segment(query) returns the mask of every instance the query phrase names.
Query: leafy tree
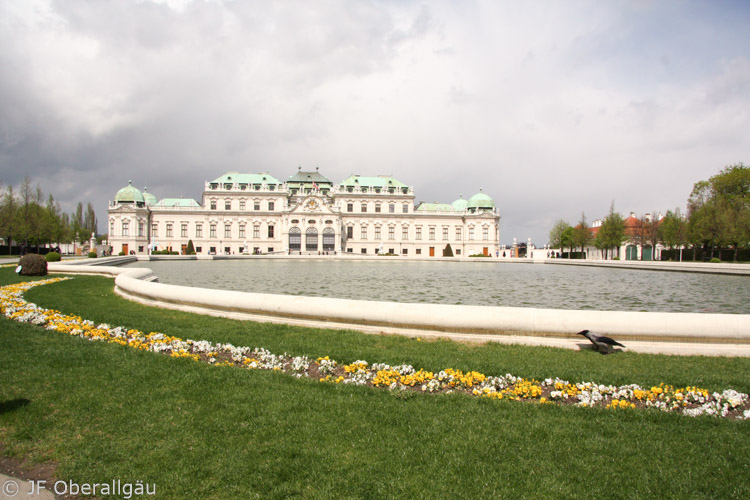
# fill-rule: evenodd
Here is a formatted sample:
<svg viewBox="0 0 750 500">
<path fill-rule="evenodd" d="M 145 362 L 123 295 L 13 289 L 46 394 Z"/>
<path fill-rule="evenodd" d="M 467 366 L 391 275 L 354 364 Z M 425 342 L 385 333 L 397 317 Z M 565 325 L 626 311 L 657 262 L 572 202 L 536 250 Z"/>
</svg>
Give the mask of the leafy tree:
<svg viewBox="0 0 750 500">
<path fill-rule="evenodd" d="M 0 207 L 0 233 L 7 242 L 9 249 L 9 255 L 11 254 L 14 237 L 17 237 L 17 218 L 16 214 L 18 207 L 15 193 L 12 185 L 8 185 L 7 190 L 2 200 L 2 204 Z"/>
<path fill-rule="evenodd" d="M 681 215 L 678 207 L 674 212 L 668 211 L 661 223 L 659 230 L 660 242 L 669 249 L 678 248 L 684 246 L 687 241 L 687 223 Z"/>
<path fill-rule="evenodd" d="M 586 247 L 592 242 L 594 238 L 592 234 L 584 213 L 582 213 L 582 216 L 578 224 L 574 229 L 573 234 L 573 246 L 581 248 L 582 253 L 584 252 Z"/>
<path fill-rule="evenodd" d="M 617 249 L 617 255 L 619 258 L 619 250 L 626 238 L 625 231 L 625 223 L 623 218 L 619 213 L 615 212 L 614 206 L 614 202 L 612 202 L 609 213 L 602 223 L 596 238 L 595 245 L 600 249 L 604 250 L 606 260 L 608 257 L 609 250 L 612 249 L 614 254 L 614 250 Z"/>
<path fill-rule="evenodd" d="M 550 231 L 549 236 L 549 243 L 552 248 L 558 248 L 563 249 L 569 242 L 565 240 L 564 236 L 567 229 L 571 227 L 565 220 L 559 219 L 554 225 Z"/>
<path fill-rule="evenodd" d="M 571 256 L 573 249 L 574 242 L 575 230 L 572 226 L 568 226 L 564 231 L 561 240 L 561 249 L 569 248 L 568 258 L 571 258 Z"/>
<path fill-rule="evenodd" d="M 713 257 L 715 247 L 726 245 L 734 248 L 734 260 L 736 261 L 739 248 L 750 246 L 750 168 L 741 163 L 725 168 L 707 181 L 701 181 L 695 184 L 688 201 L 688 239 L 694 246 L 694 250 L 699 245 L 711 248 L 711 257 Z"/>
<path fill-rule="evenodd" d="M 187 247 L 186 245 L 185 255 L 194 255 L 196 254 L 194 246 L 194 245 L 191 238 L 188 242 Z"/>
<path fill-rule="evenodd" d="M 651 247 L 652 251 L 652 260 L 655 260 L 656 247 L 659 242 L 659 231 L 660 221 L 654 210 L 650 216 L 644 216 L 641 220 L 641 225 L 643 233 L 643 238 L 645 245 Z"/>
<path fill-rule="evenodd" d="M 54 197 L 50 193 L 43 215 L 43 235 L 45 236 L 46 242 L 50 244 L 62 242 L 63 231 L 62 220 L 60 216 L 59 206 L 55 202 Z"/>
<path fill-rule="evenodd" d="M 740 164 L 727 167 L 718 174 L 710 178 L 712 198 L 717 207 L 720 230 L 719 238 L 722 244 L 732 247 L 734 251 L 733 261 L 737 261 L 738 249 L 742 246 L 747 246 L 750 242 L 750 168 Z"/>
<path fill-rule="evenodd" d="M 92 233 L 97 233 L 97 221 L 93 205 L 89 202 L 86 207 L 86 211 L 84 217 L 83 225 L 88 232 L 87 241 Z"/>
</svg>

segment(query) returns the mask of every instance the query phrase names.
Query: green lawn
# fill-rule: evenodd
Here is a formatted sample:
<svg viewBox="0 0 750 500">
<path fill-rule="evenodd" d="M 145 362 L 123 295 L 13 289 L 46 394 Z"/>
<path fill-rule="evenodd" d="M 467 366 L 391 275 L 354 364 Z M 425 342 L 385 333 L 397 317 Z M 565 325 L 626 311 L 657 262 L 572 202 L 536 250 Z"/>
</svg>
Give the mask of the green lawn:
<svg viewBox="0 0 750 500">
<path fill-rule="evenodd" d="M 319 383 L 282 374 L 212 366 L 103 343 L 95 343 L 0 318 L 0 439 L 8 455 L 58 463 L 58 477 L 82 482 L 142 480 L 156 485 L 158 498 L 746 498 L 750 493 L 750 422 L 688 417 L 651 411 L 613 411 L 479 399 L 458 395 L 392 394 L 385 390 Z M 508 373 L 529 378 L 561 377 L 573 381 L 651 385 L 661 383 L 750 391 L 750 359 L 653 356 L 626 353 L 610 356 L 548 348 L 489 345 L 469 345 L 231 321 L 145 307 L 116 297 L 111 279 L 81 276 L 66 282 L 35 288 L 26 293 L 27 299 L 42 306 L 76 313 L 91 320 L 194 339 L 263 347 L 278 353 L 330 357 L 346 363 L 360 358 L 371 362 L 404 363 L 433 370 L 451 367 L 494 375 Z M 7 268 L 0 268 L 0 285 L 23 280 Z"/>
</svg>

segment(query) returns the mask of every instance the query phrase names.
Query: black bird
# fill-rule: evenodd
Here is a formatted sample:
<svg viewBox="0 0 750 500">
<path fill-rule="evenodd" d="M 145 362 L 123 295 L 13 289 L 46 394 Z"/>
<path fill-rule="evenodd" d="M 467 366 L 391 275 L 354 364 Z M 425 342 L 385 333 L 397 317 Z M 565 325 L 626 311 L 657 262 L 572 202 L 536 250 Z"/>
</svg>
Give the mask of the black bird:
<svg viewBox="0 0 750 500">
<path fill-rule="evenodd" d="M 577 333 L 587 338 L 588 338 L 598 351 L 603 354 L 608 354 L 614 352 L 613 346 L 619 346 L 624 348 L 625 346 L 611 338 L 596 334 L 588 330 L 583 330 Z"/>
</svg>

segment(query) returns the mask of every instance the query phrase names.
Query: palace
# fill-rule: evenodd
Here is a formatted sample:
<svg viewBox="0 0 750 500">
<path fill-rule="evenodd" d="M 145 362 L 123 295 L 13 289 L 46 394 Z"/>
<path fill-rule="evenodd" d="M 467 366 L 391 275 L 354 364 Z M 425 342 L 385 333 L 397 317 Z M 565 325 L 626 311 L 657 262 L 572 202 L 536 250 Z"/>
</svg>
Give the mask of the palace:
<svg viewBox="0 0 750 500">
<path fill-rule="evenodd" d="M 390 254 L 411 257 L 469 256 L 477 254 L 496 255 L 499 249 L 499 214 L 492 199 L 481 191 L 468 199 L 459 198 L 452 203 L 421 203 L 415 207 L 413 188 L 390 176 L 369 177 L 353 175 L 335 184 L 317 171 L 300 170 L 283 183 L 267 173 L 250 174 L 230 172 L 205 183 L 201 204 L 192 199 L 166 198 L 159 200 L 145 189 L 141 191 L 130 184 L 118 191 L 108 210 L 109 243 L 114 252 L 142 254 L 167 249 L 184 253 L 190 239 L 198 255 L 267 254 Z"/>
</svg>

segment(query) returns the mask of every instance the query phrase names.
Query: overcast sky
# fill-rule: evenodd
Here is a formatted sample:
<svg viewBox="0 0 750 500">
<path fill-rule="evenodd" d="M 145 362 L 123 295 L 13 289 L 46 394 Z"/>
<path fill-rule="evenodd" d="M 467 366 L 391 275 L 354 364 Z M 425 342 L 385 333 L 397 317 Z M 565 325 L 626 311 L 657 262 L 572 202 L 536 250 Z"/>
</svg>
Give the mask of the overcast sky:
<svg viewBox="0 0 750 500">
<path fill-rule="evenodd" d="M 201 198 L 203 183 L 229 171 L 270 173 L 283 182 L 300 167 L 319 171 L 336 183 L 351 174 L 371 175 L 390 174 L 415 188 L 416 201 L 447 202 L 483 191 L 493 197 L 501 215 L 501 243 L 530 238 L 538 245 L 546 244 L 551 226 L 560 217 L 575 225 L 583 211 L 589 221 L 607 214 L 611 201 L 622 215 L 683 208 L 694 183 L 738 162 L 750 163 L 750 2 L 744 1 L 442 1 L 159 1 L 0 0 L 0 181 L 18 186 L 26 174 L 71 212 L 78 201 L 93 202 L 103 232 L 107 203 L 129 180 L 157 196 Z"/>
</svg>

